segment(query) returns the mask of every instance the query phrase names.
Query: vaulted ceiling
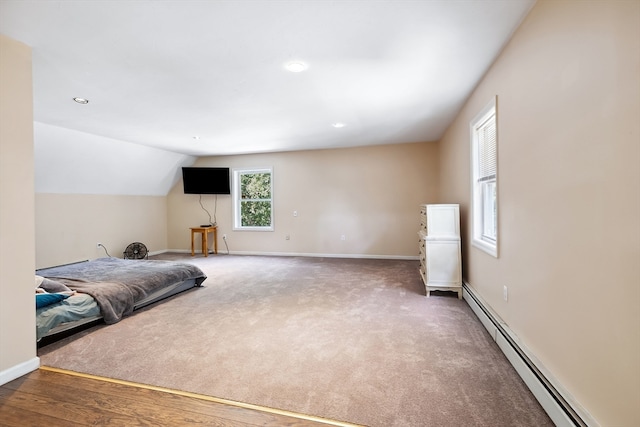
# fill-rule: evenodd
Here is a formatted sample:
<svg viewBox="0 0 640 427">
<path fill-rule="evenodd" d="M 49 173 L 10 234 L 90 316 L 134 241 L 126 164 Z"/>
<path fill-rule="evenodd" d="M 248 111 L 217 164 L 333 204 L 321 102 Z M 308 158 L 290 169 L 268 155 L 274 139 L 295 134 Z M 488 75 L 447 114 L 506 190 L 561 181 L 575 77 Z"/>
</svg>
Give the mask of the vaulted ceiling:
<svg viewBox="0 0 640 427">
<path fill-rule="evenodd" d="M 233 1 L 213 0 L 49 1 L 0 0 L 0 33 L 33 47 L 34 118 L 42 130 L 62 128 L 121 142 L 138 144 L 191 156 L 201 156 L 325 148 L 438 140 L 533 4 L 536 0 L 341 0 L 239 0 Z M 300 72 L 289 72 L 285 66 L 292 61 L 302 62 L 307 68 Z M 75 103 L 73 97 L 89 99 L 87 104 Z"/>
</svg>

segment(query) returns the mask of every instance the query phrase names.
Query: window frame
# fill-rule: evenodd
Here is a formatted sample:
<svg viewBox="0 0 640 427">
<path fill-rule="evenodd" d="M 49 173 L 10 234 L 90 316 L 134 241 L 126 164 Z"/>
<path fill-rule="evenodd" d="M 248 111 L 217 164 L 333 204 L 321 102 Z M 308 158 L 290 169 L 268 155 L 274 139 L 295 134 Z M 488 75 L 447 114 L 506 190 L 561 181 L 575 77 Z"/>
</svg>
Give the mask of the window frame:
<svg viewBox="0 0 640 427">
<path fill-rule="evenodd" d="M 233 178 L 232 188 L 233 206 L 233 224 L 232 229 L 235 231 L 274 231 L 274 195 L 273 191 L 274 185 L 274 176 L 272 167 L 259 167 L 257 168 L 235 168 L 232 170 Z M 270 184 L 270 199 L 260 199 L 258 200 L 269 201 L 271 205 L 270 226 L 242 226 L 242 210 L 241 185 L 241 175 L 250 174 L 263 174 L 267 173 L 271 175 Z"/>
<path fill-rule="evenodd" d="M 497 258 L 498 254 L 499 235 L 498 208 L 499 203 L 498 190 L 498 124 L 497 99 L 495 95 L 491 100 L 474 118 L 470 123 L 471 159 L 471 200 L 472 222 L 472 245 Z M 495 127 L 495 141 L 493 162 L 483 163 L 493 165 L 494 174 L 480 177 L 480 165 L 481 159 L 480 148 L 481 140 L 480 131 L 486 129 L 486 124 L 492 120 Z M 493 188 L 495 196 L 491 197 L 487 195 L 487 189 Z M 494 235 L 487 235 L 486 230 L 492 230 Z M 493 206 L 490 205 L 493 200 Z"/>
</svg>

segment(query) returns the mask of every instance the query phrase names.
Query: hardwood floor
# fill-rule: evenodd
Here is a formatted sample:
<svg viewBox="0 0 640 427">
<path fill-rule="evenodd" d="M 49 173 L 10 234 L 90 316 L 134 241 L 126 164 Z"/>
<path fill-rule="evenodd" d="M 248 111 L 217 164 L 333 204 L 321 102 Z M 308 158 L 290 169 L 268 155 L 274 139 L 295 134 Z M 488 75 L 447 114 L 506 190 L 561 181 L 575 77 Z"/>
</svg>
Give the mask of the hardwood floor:
<svg viewBox="0 0 640 427">
<path fill-rule="evenodd" d="M 349 424 L 232 402 L 214 398 L 124 382 L 41 368 L 0 387 L 0 426 L 79 426 L 83 425 L 102 426 L 292 426 L 298 427 L 345 426 Z"/>
</svg>

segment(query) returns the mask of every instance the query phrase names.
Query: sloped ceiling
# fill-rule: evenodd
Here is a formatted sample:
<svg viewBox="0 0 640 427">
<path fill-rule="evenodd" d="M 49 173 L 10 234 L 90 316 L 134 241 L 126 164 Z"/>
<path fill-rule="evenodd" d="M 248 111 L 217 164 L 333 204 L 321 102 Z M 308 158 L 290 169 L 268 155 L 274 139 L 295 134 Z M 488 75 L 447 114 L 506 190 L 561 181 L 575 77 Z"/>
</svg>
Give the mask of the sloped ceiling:
<svg viewBox="0 0 640 427">
<path fill-rule="evenodd" d="M 136 195 L 165 196 L 181 177 L 181 167 L 192 165 L 196 159 L 191 156 L 122 141 L 56 126 L 34 122 L 35 192 L 40 193 Z"/>
<path fill-rule="evenodd" d="M 34 119 L 43 125 L 36 137 L 47 139 L 47 129 L 62 129 L 178 153 L 178 163 L 199 156 L 298 150 L 438 140 L 511 35 L 536 0 L 369 0 L 264 0 L 230 1 L 216 0 L 46 1 L 0 0 L 0 32 L 33 48 Z M 302 60 L 309 68 L 296 74 L 285 70 L 285 63 Z M 73 102 L 73 96 L 90 100 L 85 106 Z"/>
</svg>

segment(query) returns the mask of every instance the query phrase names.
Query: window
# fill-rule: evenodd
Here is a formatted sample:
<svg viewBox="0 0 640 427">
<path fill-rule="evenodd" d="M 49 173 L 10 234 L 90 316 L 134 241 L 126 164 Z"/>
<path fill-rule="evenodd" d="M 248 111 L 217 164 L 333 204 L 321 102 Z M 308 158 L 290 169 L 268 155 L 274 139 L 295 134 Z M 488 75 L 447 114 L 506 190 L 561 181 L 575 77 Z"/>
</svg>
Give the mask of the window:
<svg viewBox="0 0 640 427">
<path fill-rule="evenodd" d="M 271 168 L 261 168 L 259 169 L 234 169 L 233 191 L 234 211 L 234 230 L 248 230 L 273 231 L 273 174 Z"/>
<path fill-rule="evenodd" d="M 498 234 L 497 171 L 497 131 L 496 108 L 496 97 L 490 102 L 471 123 L 471 144 L 472 160 L 471 164 L 472 188 L 473 234 L 473 245 L 496 257 L 498 256 Z"/>
</svg>

